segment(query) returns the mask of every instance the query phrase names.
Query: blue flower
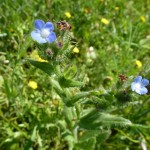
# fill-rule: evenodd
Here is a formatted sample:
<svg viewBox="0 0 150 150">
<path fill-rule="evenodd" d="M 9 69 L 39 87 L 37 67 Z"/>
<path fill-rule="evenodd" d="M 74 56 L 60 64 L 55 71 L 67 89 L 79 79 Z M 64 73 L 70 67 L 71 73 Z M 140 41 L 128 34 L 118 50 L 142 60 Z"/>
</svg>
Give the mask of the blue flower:
<svg viewBox="0 0 150 150">
<path fill-rule="evenodd" d="M 139 94 L 142 95 L 142 94 L 146 94 L 148 91 L 146 87 L 144 86 L 147 86 L 149 84 L 149 80 L 145 79 L 141 79 L 143 78 L 141 76 L 137 76 L 139 77 L 135 78 L 134 82 L 131 84 L 131 88 L 133 92 L 134 91 Z"/>
<path fill-rule="evenodd" d="M 36 20 L 34 23 L 35 30 L 31 32 L 31 37 L 36 41 L 39 43 L 44 43 L 48 42 L 51 43 L 55 41 L 56 37 L 56 35 L 54 31 L 53 33 L 54 27 L 54 26 L 52 22 L 43 23 L 45 22 L 41 20 Z"/>
</svg>

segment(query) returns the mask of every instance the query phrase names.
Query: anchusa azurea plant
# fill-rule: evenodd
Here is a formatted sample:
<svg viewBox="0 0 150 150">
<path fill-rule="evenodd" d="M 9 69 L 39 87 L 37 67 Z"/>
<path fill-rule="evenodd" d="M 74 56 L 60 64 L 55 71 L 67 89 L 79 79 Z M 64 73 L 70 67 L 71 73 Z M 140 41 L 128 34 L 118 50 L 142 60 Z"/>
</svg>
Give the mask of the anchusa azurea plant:
<svg viewBox="0 0 150 150">
<path fill-rule="evenodd" d="M 38 19 L 34 23 L 34 31 L 31 32 L 31 36 L 35 42 L 35 44 L 38 49 L 39 58 L 40 57 L 46 61 L 38 61 L 29 59 L 29 62 L 36 67 L 40 69 L 49 75 L 50 81 L 52 88 L 55 92 L 62 102 L 62 107 L 64 119 L 54 123 L 59 127 L 61 133 L 61 137 L 67 142 L 69 149 L 89 149 L 89 150 L 97 148 L 96 143 L 103 144 L 103 142 L 107 140 L 114 130 L 118 131 L 120 130 L 115 128 L 129 127 L 134 128 L 146 128 L 146 126 L 132 123 L 131 121 L 119 113 L 115 114 L 116 110 L 125 109 L 130 105 L 136 105 L 137 103 L 134 92 L 138 93 L 137 97 L 148 93 L 147 87 L 149 83 L 148 79 L 144 79 L 140 76 L 136 77 L 133 82 L 133 77 L 127 77 L 123 75 L 119 75 L 118 79 L 118 83 L 114 87 L 107 89 L 103 88 L 95 89 L 89 91 L 85 91 L 84 88 L 86 86 L 82 77 L 77 76 L 77 67 L 71 62 L 72 51 L 75 46 L 71 41 L 71 26 L 68 22 L 64 21 L 60 21 L 55 24 Z M 121 100 L 125 103 L 120 103 Z"/>
</svg>

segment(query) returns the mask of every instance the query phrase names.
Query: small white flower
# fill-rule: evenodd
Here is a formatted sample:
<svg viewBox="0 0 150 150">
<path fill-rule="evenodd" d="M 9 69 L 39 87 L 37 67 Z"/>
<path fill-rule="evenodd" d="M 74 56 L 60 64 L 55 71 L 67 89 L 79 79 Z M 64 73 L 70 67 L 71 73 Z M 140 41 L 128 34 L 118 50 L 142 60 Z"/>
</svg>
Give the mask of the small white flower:
<svg viewBox="0 0 150 150">
<path fill-rule="evenodd" d="M 89 48 L 90 53 L 91 52 L 95 51 L 94 50 L 94 49 L 91 45 Z"/>
<path fill-rule="evenodd" d="M 90 46 L 87 52 L 87 58 L 90 59 L 95 59 L 96 58 L 96 54 L 94 48 L 95 47 Z"/>
</svg>

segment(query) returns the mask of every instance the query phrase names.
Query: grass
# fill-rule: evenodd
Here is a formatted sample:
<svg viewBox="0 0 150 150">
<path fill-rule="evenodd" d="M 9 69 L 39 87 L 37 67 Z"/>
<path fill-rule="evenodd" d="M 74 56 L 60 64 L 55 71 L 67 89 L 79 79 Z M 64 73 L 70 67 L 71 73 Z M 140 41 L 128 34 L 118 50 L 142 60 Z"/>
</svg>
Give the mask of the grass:
<svg viewBox="0 0 150 150">
<path fill-rule="evenodd" d="M 64 0 L 60 1 L 56 0 L 34 1 L 20 0 L 14 1 L 10 0 L 6 0 L 0 3 L 0 64 L 1 62 L 0 72 L 0 149 L 4 150 L 29 149 L 42 149 L 40 150 L 53 149 L 63 150 L 68 149 L 97 149 L 119 149 L 141 149 L 141 142 L 145 142 L 148 150 L 150 147 L 150 135 L 148 127 L 150 122 L 149 107 L 150 99 L 149 94 L 142 96 L 129 92 L 132 100 L 128 97 L 128 93 L 121 92 L 125 87 L 120 86 L 118 75 L 122 74 L 132 79 L 137 76 L 140 75 L 150 80 L 150 59 L 150 19 L 150 0 L 143 1 L 139 0 L 113 0 L 99 0 L 91 1 L 81 0 L 74 1 Z M 96 98 L 97 95 L 92 97 L 88 97 L 87 101 L 80 106 L 75 106 L 79 113 L 72 112 L 71 108 L 64 107 L 64 104 L 54 90 L 52 82 L 48 75 L 32 66 L 26 60 L 35 49 L 34 41 L 30 38 L 30 33 L 33 29 L 33 24 L 36 19 L 41 19 L 45 21 L 53 21 L 56 29 L 56 23 L 61 20 L 66 20 L 72 25 L 71 36 L 72 34 L 71 43 L 73 46 L 75 42 L 80 53 L 72 53 L 71 58 L 66 67 L 63 63 L 62 68 L 67 72 L 68 68 L 72 67 L 73 76 L 76 75 L 76 79 L 84 81 L 86 85 L 80 88 L 81 91 L 90 91 L 94 89 L 110 91 L 111 94 Z M 105 109 L 105 111 L 125 118 L 136 124 L 140 124 L 143 127 L 124 127 L 112 126 L 109 131 L 105 129 L 101 134 L 95 134 L 100 131 L 95 130 L 92 132 L 75 128 L 77 122 L 75 116 L 79 116 L 80 112 L 83 108 L 91 108 L 95 107 L 100 111 Z M 38 84 L 38 88 L 34 90 L 29 85 L 30 80 L 34 81 Z M 96 57 L 89 56 L 90 50 L 93 46 Z M 142 64 L 142 67 L 138 67 L 135 60 L 139 60 Z M 102 17 L 108 20 L 109 24 L 101 22 Z M 71 19 L 65 15 L 65 11 L 71 13 Z M 87 140 L 88 135 L 93 137 Z M 125 102 L 129 99 L 129 103 Z M 80 142 L 80 136 L 82 137 Z"/>
</svg>

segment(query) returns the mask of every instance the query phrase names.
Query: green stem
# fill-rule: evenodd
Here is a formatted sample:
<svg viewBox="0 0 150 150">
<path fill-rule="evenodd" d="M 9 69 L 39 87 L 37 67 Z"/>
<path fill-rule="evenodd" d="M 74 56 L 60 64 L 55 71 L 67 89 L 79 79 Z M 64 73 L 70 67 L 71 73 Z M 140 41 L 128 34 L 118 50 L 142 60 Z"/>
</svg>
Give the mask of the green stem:
<svg viewBox="0 0 150 150">
<path fill-rule="evenodd" d="M 114 129 L 116 130 L 126 137 L 126 138 L 132 142 L 137 143 L 139 143 L 139 141 L 135 140 L 130 137 L 125 133 L 121 130 L 119 129 Z"/>
</svg>

